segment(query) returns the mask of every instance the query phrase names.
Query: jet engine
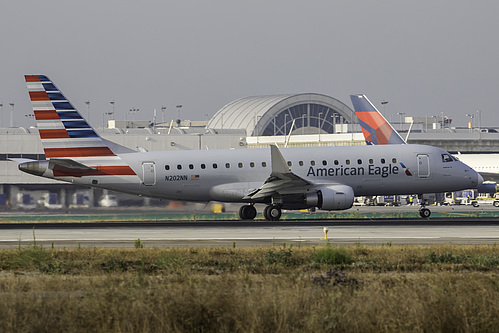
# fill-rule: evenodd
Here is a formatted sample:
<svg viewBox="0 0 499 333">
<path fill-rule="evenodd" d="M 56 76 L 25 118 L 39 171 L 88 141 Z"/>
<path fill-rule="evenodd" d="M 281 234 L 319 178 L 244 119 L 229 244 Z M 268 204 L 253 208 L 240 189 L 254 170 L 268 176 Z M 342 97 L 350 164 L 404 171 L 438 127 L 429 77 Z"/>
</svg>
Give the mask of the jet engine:
<svg viewBox="0 0 499 333">
<path fill-rule="evenodd" d="M 344 185 L 333 185 L 329 186 L 325 186 L 318 188 L 317 192 L 311 193 L 307 193 L 305 199 L 305 203 L 310 206 L 318 207 L 319 209 L 328 210 L 342 210 L 351 208 L 353 204 L 354 198 L 354 193 L 352 188 L 348 186 Z"/>
</svg>

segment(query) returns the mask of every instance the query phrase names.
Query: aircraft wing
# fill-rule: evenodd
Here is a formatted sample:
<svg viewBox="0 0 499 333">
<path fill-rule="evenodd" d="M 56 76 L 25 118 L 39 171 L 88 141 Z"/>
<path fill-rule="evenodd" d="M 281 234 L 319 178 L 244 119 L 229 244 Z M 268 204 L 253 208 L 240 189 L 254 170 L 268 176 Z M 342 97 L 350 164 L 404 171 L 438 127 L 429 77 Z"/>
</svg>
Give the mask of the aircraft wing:
<svg viewBox="0 0 499 333">
<path fill-rule="evenodd" d="M 278 192 L 294 190 L 298 191 L 304 187 L 309 185 L 313 185 L 312 183 L 300 177 L 292 172 L 288 166 L 284 158 L 276 145 L 271 145 L 271 163 L 272 171 L 270 176 L 269 176 L 261 187 L 253 191 L 244 197 L 244 199 L 251 199 L 255 200 L 264 198 Z"/>
</svg>

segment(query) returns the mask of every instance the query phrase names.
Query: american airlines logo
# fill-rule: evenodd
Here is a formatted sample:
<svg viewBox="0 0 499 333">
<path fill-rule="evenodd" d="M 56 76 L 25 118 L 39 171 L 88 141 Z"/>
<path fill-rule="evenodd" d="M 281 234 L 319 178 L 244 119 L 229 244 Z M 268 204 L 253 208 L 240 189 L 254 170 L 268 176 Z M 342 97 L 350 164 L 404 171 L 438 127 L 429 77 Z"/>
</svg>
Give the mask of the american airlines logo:
<svg viewBox="0 0 499 333">
<path fill-rule="evenodd" d="M 399 165 L 389 164 L 385 166 L 381 166 L 369 165 L 366 170 L 365 166 L 351 167 L 346 167 L 342 165 L 337 167 L 324 168 L 314 167 L 310 166 L 307 173 L 307 177 L 323 177 L 327 176 L 334 177 L 349 176 L 353 176 L 376 175 L 385 178 L 391 175 L 395 175 L 399 174 L 400 170 Z M 408 169 L 406 169 L 406 174 L 412 176 L 412 174 L 408 173 Z"/>
</svg>

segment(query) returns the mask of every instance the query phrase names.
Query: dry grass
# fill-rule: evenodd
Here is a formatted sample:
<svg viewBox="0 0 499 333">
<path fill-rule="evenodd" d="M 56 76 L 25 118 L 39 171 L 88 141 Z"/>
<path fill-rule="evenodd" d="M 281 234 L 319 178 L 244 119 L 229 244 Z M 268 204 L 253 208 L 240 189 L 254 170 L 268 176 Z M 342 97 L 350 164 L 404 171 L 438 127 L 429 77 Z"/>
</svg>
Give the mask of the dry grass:
<svg viewBox="0 0 499 333">
<path fill-rule="evenodd" d="M 499 249 L 496 245 L 468 246 L 394 246 L 372 247 L 367 246 L 304 248 L 285 247 L 244 249 L 225 248 L 131 249 L 94 249 L 56 250 L 33 247 L 25 249 L 0 251 L 0 331 L 47 332 L 130 331 L 261 332 L 324 331 L 328 332 L 375 331 L 449 331 L 456 332 L 499 331 Z"/>
</svg>

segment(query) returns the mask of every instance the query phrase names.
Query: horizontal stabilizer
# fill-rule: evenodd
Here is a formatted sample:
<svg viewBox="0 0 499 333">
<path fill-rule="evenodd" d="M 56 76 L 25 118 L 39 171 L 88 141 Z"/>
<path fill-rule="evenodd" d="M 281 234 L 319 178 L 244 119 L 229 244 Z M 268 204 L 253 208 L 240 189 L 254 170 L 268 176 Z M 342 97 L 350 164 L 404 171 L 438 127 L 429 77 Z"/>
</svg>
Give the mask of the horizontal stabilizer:
<svg viewBox="0 0 499 333">
<path fill-rule="evenodd" d="M 75 171 L 85 172 L 85 171 L 89 172 L 95 170 L 95 169 L 82 164 L 70 159 L 56 159 L 52 158 L 50 161 L 50 167 L 48 168 L 55 170 L 62 171 L 62 169 L 66 170 Z"/>
</svg>

